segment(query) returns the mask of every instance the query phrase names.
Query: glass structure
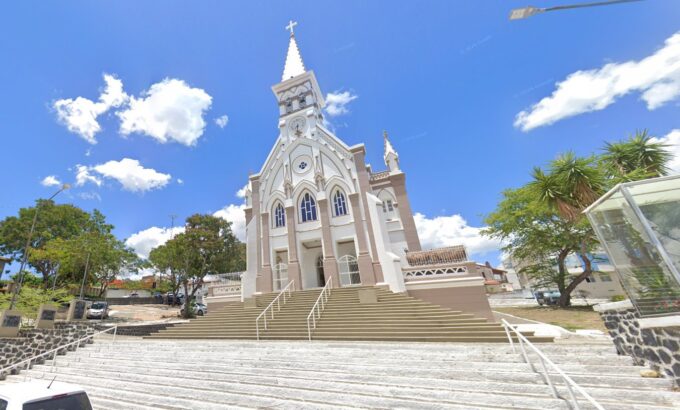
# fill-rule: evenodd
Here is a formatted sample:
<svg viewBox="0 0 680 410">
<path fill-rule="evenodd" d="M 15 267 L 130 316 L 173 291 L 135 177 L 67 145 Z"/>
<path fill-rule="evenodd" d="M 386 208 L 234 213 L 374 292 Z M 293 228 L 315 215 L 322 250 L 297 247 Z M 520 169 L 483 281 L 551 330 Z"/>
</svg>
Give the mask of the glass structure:
<svg viewBox="0 0 680 410">
<path fill-rule="evenodd" d="M 619 184 L 584 211 L 621 279 L 622 283 L 632 302 L 642 317 L 680 314 L 680 175 Z"/>
</svg>

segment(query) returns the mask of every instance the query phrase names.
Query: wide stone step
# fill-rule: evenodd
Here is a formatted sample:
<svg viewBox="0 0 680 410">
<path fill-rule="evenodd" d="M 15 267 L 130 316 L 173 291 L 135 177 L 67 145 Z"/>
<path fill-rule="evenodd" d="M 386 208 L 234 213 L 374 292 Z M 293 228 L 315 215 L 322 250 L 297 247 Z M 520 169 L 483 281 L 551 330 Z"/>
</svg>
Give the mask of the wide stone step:
<svg viewBox="0 0 680 410">
<path fill-rule="evenodd" d="M 488 394 L 468 394 L 460 393 L 453 396 L 440 398 L 420 397 L 409 390 L 377 388 L 361 393 L 346 392 L 340 389 L 329 390 L 316 388 L 312 385 L 296 388 L 284 387 L 273 385 L 248 384 L 235 382 L 217 382 L 204 378 L 197 380 L 182 378 L 182 385 L 177 385 L 178 378 L 157 376 L 151 381 L 140 382 L 144 376 L 126 372 L 124 381 L 104 375 L 95 379 L 74 374 L 61 373 L 62 379 L 84 385 L 91 385 L 98 382 L 110 387 L 139 392 L 151 392 L 163 397 L 171 403 L 177 398 L 181 397 L 193 400 L 203 400 L 204 404 L 200 408 L 212 409 L 216 405 L 234 405 L 250 407 L 263 407 L 294 408 L 286 405 L 285 401 L 300 406 L 303 402 L 308 405 L 299 408 L 315 408 L 326 405 L 342 407 L 380 407 L 438 409 L 445 407 L 469 405 L 476 401 L 493 405 L 492 401 L 496 396 Z M 550 399 L 537 399 L 543 407 L 527 407 L 519 405 L 526 399 L 522 397 L 506 397 L 498 396 L 497 409 L 502 404 L 514 403 L 517 408 L 567 408 L 565 403 L 560 400 Z M 282 401 L 279 403 L 271 403 L 271 399 Z"/>
<path fill-rule="evenodd" d="M 346 374 L 383 376 L 406 375 L 415 378 L 440 378 L 462 380 L 479 380 L 542 384 L 542 380 L 539 375 L 530 371 L 530 367 L 524 363 L 468 362 L 426 363 L 411 361 L 400 362 L 395 360 L 384 363 L 377 361 L 352 362 L 348 359 L 330 359 L 320 368 L 319 361 L 302 357 L 291 361 L 287 357 L 250 359 L 243 357 L 220 361 L 205 355 L 187 359 L 187 363 L 179 362 L 168 362 L 166 357 L 161 354 L 150 354 L 141 364 L 138 357 L 133 355 L 122 355 L 114 358 L 104 353 L 94 353 L 87 357 L 85 351 L 76 355 L 58 358 L 57 364 L 68 363 L 68 367 L 81 367 L 89 365 L 118 367 L 125 369 L 131 366 L 138 366 L 159 369 L 186 369 L 186 366 L 193 366 L 193 371 L 203 371 L 218 374 L 225 371 L 236 372 L 263 369 L 273 369 L 302 371 L 310 373 L 325 372 L 330 376 L 339 373 Z M 599 367 L 580 366 L 562 368 L 574 378 L 580 379 L 584 384 L 607 386 L 618 388 L 634 388 L 655 387 L 665 382 L 657 379 L 642 379 L 634 374 L 622 375 L 620 368 L 614 367 L 605 372 Z M 600 374 L 587 374 L 599 370 Z"/>
</svg>

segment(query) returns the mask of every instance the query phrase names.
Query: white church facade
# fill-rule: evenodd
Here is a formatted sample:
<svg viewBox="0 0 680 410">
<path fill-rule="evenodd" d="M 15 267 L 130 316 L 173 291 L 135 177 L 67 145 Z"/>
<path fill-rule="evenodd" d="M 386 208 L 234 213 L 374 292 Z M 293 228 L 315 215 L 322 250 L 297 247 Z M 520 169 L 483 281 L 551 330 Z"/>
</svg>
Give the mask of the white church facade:
<svg viewBox="0 0 680 410">
<path fill-rule="evenodd" d="M 399 157 L 385 133 L 383 137 L 385 170 L 375 173 L 365 161 L 365 145 L 348 146 L 324 125 L 323 110 L 325 102 L 314 72 L 305 69 L 291 25 L 291 34 L 282 81 L 272 87 L 279 108 L 278 137 L 259 172 L 250 175 L 246 191 L 247 270 L 241 277 L 241 295 L 242 301 L 257 294 L 280 290 L 291 282 L 296 290 L 320 288 L 330 281 L 330 286 L 382 285 L 395 292 L 407 293 L 441 304 L 457 307 L 464 302 L 476 313 L 490 318 L 490 311 L 484 294 L 483 279 L 465 268 L 470 264 L 463 246 L 422 252 L 406 188 L 406 175 L 400 168 Z"/>
</svg>

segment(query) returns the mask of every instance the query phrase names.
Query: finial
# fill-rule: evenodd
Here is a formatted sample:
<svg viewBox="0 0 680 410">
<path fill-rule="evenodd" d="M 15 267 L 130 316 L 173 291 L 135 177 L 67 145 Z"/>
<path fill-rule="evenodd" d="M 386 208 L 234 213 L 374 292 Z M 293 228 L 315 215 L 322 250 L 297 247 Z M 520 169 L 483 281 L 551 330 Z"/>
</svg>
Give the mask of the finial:
<svg viewBox="0 0 680 410">
<path fill-rule="evenodd" d="M 293 37 L 294 37 L 294 28 L 298 23 L 291 20 L 290 20 L 288 25 L 284 28 L 290 31 L 290 36 Z"/>
<path fill-rule="evenodd" d="M 388 138 L 388 132 L 385 130 L 383 130 L 383 134 L 384 140 L 387 140 Z"/>
</svg>

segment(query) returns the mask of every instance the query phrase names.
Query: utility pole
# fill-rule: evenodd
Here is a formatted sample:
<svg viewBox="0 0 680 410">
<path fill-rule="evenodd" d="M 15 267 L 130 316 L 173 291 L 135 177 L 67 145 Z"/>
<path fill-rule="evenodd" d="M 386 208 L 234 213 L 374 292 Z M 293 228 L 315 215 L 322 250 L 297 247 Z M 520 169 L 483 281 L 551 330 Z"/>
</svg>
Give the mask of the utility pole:
<svg viewBox="0 0 680 410">
<path fill-rule="evenodd" d="M 23 255 L 18 274 L 13 287 L 13 293 L 10 305 L 9 310 L 14 310 L 18 296 L 24 280 L 24 270 L 28 260 L 28 256 L 30 249 L 31 242 L 40 208 L 40 201 L 36 206 L 31 226 L 24 249 Z M 60 193 L 65 190 L 70 189 L 70 184 L 63 184 L 61 188 L 46 200 L 50 201 Z"/>
<path fill-rule="evenodd" d="M 84 288 L 87 276 L 89 264 L 90 256 L 90 251 L 88 251 L 83 278 L 81 285 L 79 299 L 83 299 Z"/>
</svg>

